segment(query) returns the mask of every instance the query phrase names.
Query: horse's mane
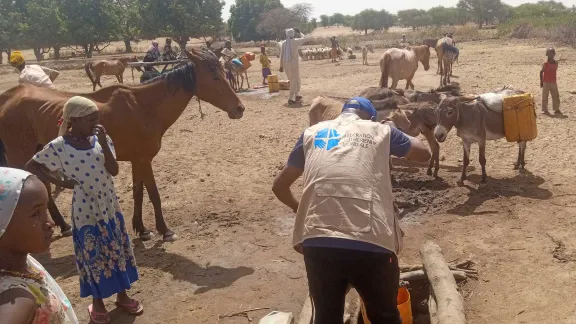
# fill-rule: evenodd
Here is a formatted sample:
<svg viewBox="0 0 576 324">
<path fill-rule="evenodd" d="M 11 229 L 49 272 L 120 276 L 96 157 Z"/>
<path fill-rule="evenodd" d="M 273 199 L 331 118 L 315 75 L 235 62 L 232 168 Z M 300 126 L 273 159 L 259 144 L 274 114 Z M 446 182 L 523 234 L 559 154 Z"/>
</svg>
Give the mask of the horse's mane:
<svg viewBox="0 0 576 324">
<path fill-rule="evenodd" d="M 165 80 L 167 82 L 167 86 L 169 90 L 174 91 L 181 88 L 188 92 L 194 93 L 196 89 L 196 80 L 195 65 L 191 62 L 183 66 L 178 67 L 168 72 L 149 80 L 144 82 L 143 84 L 149 84 L 154 83 Z"/>
</svg>

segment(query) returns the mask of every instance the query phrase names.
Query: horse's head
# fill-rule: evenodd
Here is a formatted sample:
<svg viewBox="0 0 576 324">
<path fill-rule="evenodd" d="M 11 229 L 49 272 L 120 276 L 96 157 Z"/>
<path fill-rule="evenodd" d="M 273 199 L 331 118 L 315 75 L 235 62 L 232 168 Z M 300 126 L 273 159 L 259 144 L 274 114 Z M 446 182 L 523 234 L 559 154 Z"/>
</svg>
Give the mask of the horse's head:
<svg viewBox="0 0 576 324">
<path fill-rule="evenodd" d="M 208 50 L 198 51 L 193 49 L 192 52 L 185 51 L 187 56 L 195 65 L 196 81 L 196 94 L 199 99 L 210 103 L 216 107 L 228 113 L 229 118 L 234 119 L 240 119 L 243 115 L 245 108 L 236 94 L 232 89 L 230 85 L 226 80 L 223 69 L 215 54 Z"/>
<path fill-rule="evenodd" d="M 458 123 L 459 117 L 459 111 L 458 107 L 460 104 L 468 102 L 473 100 L 476 98 L 473 96 L 463 96 L 461 97 L 449 96 L 442 94 L 440 97 L 440 102 L 437 108 L 437 119 L 438 123 L 435 129 L 434 134 L 438 142 L 444 142 L 446 139 L 448 134 L 453 127 Z"/>
<path fill-rule="evenodd" d="M 420 61 L 423 65 L 425 71 L 428 71 L 430 67 L 430 62 L 429 64 L 430 58 L 430 53 L 429 46 L 427 45 L 423 45 L 421 46 L 416 46 L 412 48 L 416 49 L 417 47 L 418 53 L 419 51 L 418 56 Z"/>
</svg>

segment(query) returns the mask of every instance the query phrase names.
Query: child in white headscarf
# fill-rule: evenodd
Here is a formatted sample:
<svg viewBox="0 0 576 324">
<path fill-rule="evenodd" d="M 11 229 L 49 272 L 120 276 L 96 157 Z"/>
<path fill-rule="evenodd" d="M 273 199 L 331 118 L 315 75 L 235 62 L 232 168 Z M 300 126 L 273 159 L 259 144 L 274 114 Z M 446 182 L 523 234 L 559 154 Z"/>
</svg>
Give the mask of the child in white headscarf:
<svg viewBox="0 0 576 324">
<path fill-rule="evenodd" d="M 72 204 L 73 238 L 77 267 L 79 271 L 81 297 L 92 297 L 93 303 L 87 308 L 92 322 L 97 324 L 110 322 L 111 318 L 102 300 L 116 294 L 116 305 L 132 315 L 139 315 L 144 311 L 141 304 L 127 295 L 127 291 L 139 277 L 129 236 L 126 230 L 123 216 L 114 187 L 113 176 L 117 175 L 119 169 L 112 141 L 106 134 L 104 127 L 99 124 L 99 111 L 97 105 L 89 99 L 77 96 L 68 100 L 65 104 L 58 137 L 36 154 L 26 167 L 44 181 L 48 181 L 74 190 Z M 62 181 L 51 176 L 46 168 L 52 171 L 59 170 L 71 180 Z"/>
<path fill-rule="evenodd" d="M 50 247 L 54 224 L 47 214 L 48 194 L 45 186 L 37 177 L 23 170 L 0 167 L 0 322 L 14 324 L 49 324 L 53 323 L 72 324 L 79 323 L 68 299 L 55 281 L 40 263 L 28 254 L 46 252 Z"/>
</svg>

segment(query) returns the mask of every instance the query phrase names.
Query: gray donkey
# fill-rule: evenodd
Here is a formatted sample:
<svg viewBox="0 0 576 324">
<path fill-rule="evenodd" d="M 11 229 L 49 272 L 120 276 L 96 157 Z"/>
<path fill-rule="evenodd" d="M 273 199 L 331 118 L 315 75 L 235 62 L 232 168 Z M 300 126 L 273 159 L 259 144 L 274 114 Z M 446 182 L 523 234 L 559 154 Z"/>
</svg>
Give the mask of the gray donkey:
<svg viewBox="0 0 576 324">
<path fill-rule="evenodd" d="M 478 143 L 479 147 L 479 161 L 481 165 L 482 173 L 482 183 L 486 183 L 487 177 L 485 166 L 486 162 L 485 152 L 486 140 L 497 140 L 505 136 L 503 114 L 502 110 L 498 111 L 490 108 L 481 100 L 475 96 L 453 97 L 443 96 L 437 109 L 438 119 L 438 124 L 435 129 L 434 134 L 437 140 L 441 143 L 445 141 L 450 130 L 454 127 L 457 129 L 457 136 L 462 139 L 464 155 L 463 160 L 463 168 L 461 177 L 461 181 L 466 180 L 471 144 Z M 519 151 L 517 160 L 514 169 L 524 169 L 525 163 L 525 156 L 526 142 L 519 142 Z M 506 86 L 502 89 L 495 92 L 506 95 L 521 94 L 526 92 L 519 90 L 510 90 Z"/>
</svg>

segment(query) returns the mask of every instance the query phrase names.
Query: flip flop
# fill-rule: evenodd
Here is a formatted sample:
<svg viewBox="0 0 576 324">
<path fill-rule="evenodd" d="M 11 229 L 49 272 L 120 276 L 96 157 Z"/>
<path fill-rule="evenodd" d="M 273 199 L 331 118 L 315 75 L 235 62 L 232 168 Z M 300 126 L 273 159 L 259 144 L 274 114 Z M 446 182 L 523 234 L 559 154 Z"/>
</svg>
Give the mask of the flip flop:
<svg viewBox="0 0 576 324">
<path fill-rule="evenodd" d="M 118 302 L 115 302 L 116 306 L 122 309 L 128 313 L 135 316 L 140 315 L 143 313 L 144 309 L 142 305 L 137 301 L 133 299 L 132 299 L 130 303 L 128 304 L 122 304 Z"/>
<path fill-rule="evenodd" d="M 88 311 L 91 322 L 91 323 L 98 324 L 107 324 L 111 323 L 111 319 L 109 314 L 108 312 L 104 313 L 97 312 L 93 310 L 93 306 L 91 303 L 88 307 Z"/>
</svg>

